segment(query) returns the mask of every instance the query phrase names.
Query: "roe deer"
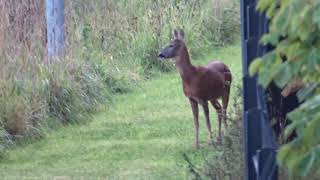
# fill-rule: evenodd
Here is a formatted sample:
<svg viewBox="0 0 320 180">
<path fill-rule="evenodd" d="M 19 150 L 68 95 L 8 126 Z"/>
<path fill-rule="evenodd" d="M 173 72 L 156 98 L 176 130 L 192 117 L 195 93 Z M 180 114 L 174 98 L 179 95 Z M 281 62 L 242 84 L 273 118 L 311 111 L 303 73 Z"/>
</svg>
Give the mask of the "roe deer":
<svg viewBox="0 0 320 180">
<path fill-rule="evenodd" d="M 212 141 L 212 137 L 211 126 L 209 116 L 208 101 L 210 101 L 212 105 L 216 110 L 218 114 L 218 120 L 219 124 L 218 129 L 217 142 L 220 143 L 221 139 L 221 122 L 223 121 L 226 129 L 227 128 L 226 115 L 226 110 L 228 105 L 230 89 L 232 79 L 232 75 L 228 67 L 223 62 L 217 61 L 212 61 L 206 66 L 195 66 L 191 64 L 187 48 L 184 39 L 184 34 L 183 30 L 178 31 L 174 29 L 174 38 L 169 45 L 163 48 L 160 52 L 159 57 L 165 59 L 173 58 L 175 60 L 176 68 L 180 75 L 182 80 L 184 94 L 189 99 L 192 109 L 195 128 L 195 144 L 196 148 L 199 148 L 199 132 L 198 109 L 198 104 L 202 105 L 204 111 L 207 127 L 209 134 L 209 141 Z M 220 97 L 222 100 L 222 107 L 218 100 Z"/>
</svg>

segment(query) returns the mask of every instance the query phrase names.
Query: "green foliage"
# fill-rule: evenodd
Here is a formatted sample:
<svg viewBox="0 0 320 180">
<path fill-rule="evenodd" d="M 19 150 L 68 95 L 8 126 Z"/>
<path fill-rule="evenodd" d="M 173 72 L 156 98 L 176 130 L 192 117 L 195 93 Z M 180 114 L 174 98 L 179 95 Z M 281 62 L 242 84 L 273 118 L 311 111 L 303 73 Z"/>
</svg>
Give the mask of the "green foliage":
<svg viewBox="0 0 320 180">
<path fill-rule="evenodd" d="M 157 56 L 159 51 L 171 37 L 172 30 L 177 27 L 183 27 L 187 35 L 188 46 L 191 50 L 193 57 L 198 56 L 214 45 L 223 45 L 233 42 L 234 38 L 229 38 L 226 42 L 222 36 L 233 37 L 236 23 L 230 24 L 226 22 L 239 19 L 239 13 L 234 7 L 220 6 L 224 13 L 229 15 L 227 21 L 209 15 L 214 11 L 210 0 L 194 1 L 184 1 L 180 0 L 170 1 L 163 0 L 157 1 L 97 0 L 93 1 L 81 0 L 68 1 L 65 5 L 66 55 L 60 59 L 49 62 L 46 56 L 46 36 L 43 24 L 45 19 L 44 11 L 45 2 L 33 0 L 27 3 L 16 4 L 0 2 L 0 31 L 0 59 L 0 152 L 14 142 L 23 142 L 28 138 L 35 139 L 45 136 L 44 129 L 48 129 L 59 124 L 78 123 L 90 119 L 87 114 L 98 110 L 109 102 L 111 95 L 130 92 L 140 82 L 156 73 L 167 72 L 173 70 L 173 62 L 160 62 Z M 220 22 L 219 26 L 205 26 L 211 19 Z M 220 36 L 216 39 L 210 39 L 211 35 Z"/>
<path fill-rule="evenodd" d="M 186 34 L 186 38 L 190 52 L 193 57 L 200 56 L 209 48 L 216 46 L 227 45 L 237 40 L 239 36 L 239 7 L 237 3 L 222 3 L 218 8 L 209 0 L 193 1 L 183 1 L 181 0 L 169 1 L 162 0 L 158 1 L 147 1 L 137 0 L 129 2 L 125 0 L 97 1 L 91 1 L 78 0 L 70 2 L 69 10 L 71 16 L 67 22 L 69 34 L 76 34 L 70 40 L 71 44 L 75 44 L 84 43 L 86 49 L 92 49 L 102 55 L 108 66 L 114 68 L 117 66 L 121 72 L 124 71 L 140 74 L 148 78 L 156 71 L 167 72 L 173 69 L 173 64 L 169 62 L 163 62 L 158 59 L 159 50 L 168 42 L 172 36 L 173 29 L 178 28 L 183 28 Z M 131 81 L 131 74 L 127 74 L 121 73 L 120 76 Z M 219 16 L 216 16 L 217 8 L 221 12 Z"/>
<path fill-rule="evenodd" d="M 239 1 L 212 1 L 215 2 L 220 2 L 221 4 L 215 3 L 213 8 L 207 8 L 206 11 L 209 11 L 205 15 L 202 26 L 204 26 L 203 30 L 205 38 L 212 44 L 218 46 L 224 46 L 230 44 L 234 42 L 239 38 L 240 26 L 239 5 L 240 7 Z"/>
<path fill-rule="evenodd" d="M 320 156 L 319 152 L 320 136 L 320 89 L 319 85 L 320 75 L 320 4 L 319 0 L 290 0 L 280 1 L 260 0 L 257 6 L 258 10 L 265 12 L 270 19 L 270 32 L 262 37 L 261 42 L 275 46 L 274 50 L 253 62 L 250 66 L 250 71 L 251 75 L 258 74 L 259 83 L 266 87 L 272 80 L 281 88 L 288 86 L 294 80 L 302 80 L 303 86 L 297 93 L 299 99 L 302 104 L 286 116 L 291 120 L 291 124 L 285 128 L 285 136 L 287 137 L 295 130 L 297 134 L 297 138 L 291 142 L 280 147 L 278 158 L 279 165 L 283 167 L 287 167 L 291 176 L 306 176 L 314 173 L 314 169 L 320 165 Z"/>
<path fill-rule="evenodd" d="M 28 71 L 24 73 L 24 77 L 19 74 L 14 74 L 18 71 L 7 71 L 8 66 L 3 67 L 3 70 L 7 72 L 8 78 L 0 77 L 0 126 L 1 132 L 0 139 L 1 145 L 0 152 L 13 144 L 12 142 L 22 142 L 27 139 L 35 139 L 43 137 L 43 128 L 50 128 L 50 121 L 56 121 L 65 123 L 78 122 L 88 119 L 87 113 L 99 110 L 109 99 L 108 89 L 98 74 L 94 72 L 93 68 L 89 65 L 82 61 L 73 60 L 66 57 L 65 61 L 59 61 L 48 66 L 41 63 L 36 59 L 33 59 L 36 63 L 28 65 L 34 71 Z M 6 62 L 11 62 L 16 63 L 19 62 L 11 59 L 2 59 Z"/>
<path fill-rule="evenodd" d="M 174 68 L 173 63 L 168 61 L 161 61 L 158 57 L 159 51 L 162 47 L 161 48 L 160 42 L 164 39 L 160 37 L 157 37 L 151 33 L 150 34 L 146 36 L 144 33 L 142 34 L 139 33 L 136 42 L 137 46 L 136 49 L 132 51 L 138 51 L 134 53 L 136 57 L 141 58 L 140 61 L 141 70 L 140 74 L 147 78 L 151 77 L 153 73 L 156 73 L 157 71 L 164 72 L 169 72 L 173 70 Z"/>
<path fill-rule="evenodd" d="M 85 63 L 81 64 L 73 64 L 64 68 L 65 64 L 64 62 L 62 63 L 55 63 L 51 68 L 51 73 L 48 74 L 48 92 L 46 92 L 46 95 L 49 112 L 49 115 L 54 117 L 59 120 L 63 122 L 77 122 L 87 119 L 86 112 L 94 112 L 99 110 L 100 105 L 108 101 L 108 92 L 107 88 L 103 82 L 101 76 L 95 72 L 91 66 Z"/>
<path fill-rule="evenodd" d="M 260 67 L 263 62 L 261 58 L 260 58 L 258 59 L 257 59 L 251 63 L 250 67 L 249 68 L 249 73 L 251 76 L 257 73 Z"/>
</svg>

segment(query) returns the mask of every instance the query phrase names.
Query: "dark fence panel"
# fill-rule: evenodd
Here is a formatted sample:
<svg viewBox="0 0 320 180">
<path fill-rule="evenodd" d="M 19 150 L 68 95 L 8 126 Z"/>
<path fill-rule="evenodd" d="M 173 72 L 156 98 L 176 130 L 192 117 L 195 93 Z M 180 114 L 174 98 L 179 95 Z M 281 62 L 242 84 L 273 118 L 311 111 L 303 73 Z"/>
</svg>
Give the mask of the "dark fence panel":
<svg viewBox="0 0 320 180">
<path fill-rule="evenodd" d="M 244 111 L 243 116 L 244 122 L 245 164 L 246 162 L 245 171 L 245 180 L 269 180 L 277 179 L 276 152 L 277 146 L 269 118 L 266 99 L 266 92 L 262 87 L 257 84 L 257 77 L 250 77 L 248 73 L 248 68 L 250 64 L 256 57 L 261 56 L 270 50 L 270 47 L 260 45 L 259 41 L 262 35 L 268 31 L 268 21 L 264 15 L 258 13 L 255 9 L 257 1 L 255 0 L 241 0 L 241 25 L 242 47 L 243 77 L 243 85 L 244 91 L 243 95 L 244 101 Z"/>
</svg>

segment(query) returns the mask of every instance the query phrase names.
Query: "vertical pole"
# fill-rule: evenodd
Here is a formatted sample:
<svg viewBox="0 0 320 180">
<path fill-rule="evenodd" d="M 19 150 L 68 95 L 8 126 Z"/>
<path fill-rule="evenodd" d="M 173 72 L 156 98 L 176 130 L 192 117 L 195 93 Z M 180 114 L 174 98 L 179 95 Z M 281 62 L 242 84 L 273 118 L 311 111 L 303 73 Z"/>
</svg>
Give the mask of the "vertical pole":
<svg viewBox="0 0 320 180">
<path fill-rule="evenodd" d="M 244 128 L 244 135 L 245 163 L 245 173 L 244 180 L 257 180 L 258 178 L 256 172 L 254 163 L 253 158 L 257 150 L 261 148 L 261 132 L 260 124 L 261 118 L 260 109 L 257 108 L 257 83 L 255 77 L 250 77 L 248 71 L 249 65 L 257 55 L 257 47 L 259 39 L 258 35 L 253 31 L 253 27 L 257 27 L 258 18 L 254 12 L 255 8 L 255 4 L 250 0 L 241 0 L 241 26 L 242 48 L 243 75 L 243 88 L 244 108 L 243 118 Z"/>
<path fill-rule="evenodd" d="M 64 48 L 65 44 L 64 43 L 65 39 L 64 34 L 64 0 L 46 0 L 46 10 L 47 30 L 47 40 L 48 58 L 50 59 L 61 56 L 64 52 Z"/>
</svg>

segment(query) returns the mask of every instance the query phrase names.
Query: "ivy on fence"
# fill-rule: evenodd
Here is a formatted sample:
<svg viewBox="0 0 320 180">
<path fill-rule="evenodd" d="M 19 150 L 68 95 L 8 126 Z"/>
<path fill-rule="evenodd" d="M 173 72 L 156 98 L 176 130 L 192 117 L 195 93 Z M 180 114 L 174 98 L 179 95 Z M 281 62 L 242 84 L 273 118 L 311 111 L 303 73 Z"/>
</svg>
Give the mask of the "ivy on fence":
<svg viewBox="0 0 320 180">
<path fill-rule="evenodd" d="M 320 169 L 316 169 L 320 164 L 320 88 L 319 84 L 320 76 L 320 1 L 316 0 L 285 0 L 281 1 L 265 0 L 260 0 L 256 8 L 261 12 L 265 12 L 270 20 L 270 31 L 262 37 L 261 43 L 274 45 L 275 49 L 264 55 L 264 56 L 256 59 L 250 66 L 250 74 L 253 75 L 257 74 L 259 83 L 266 88 L 273 80 L 280 88 L 284 88 L 283 93 L 284 96 L 296 91 L 301 105 L 287 115 L 291 123 L 285 128 L 285 138 L 295 131 L 297 137 L 292 141 L 286 144 L 281 145 L 277 158 L 279 166 L 288 168 L 290 176 L 306 176 L 316 173 L 320 173 Z"/>
</svg>

